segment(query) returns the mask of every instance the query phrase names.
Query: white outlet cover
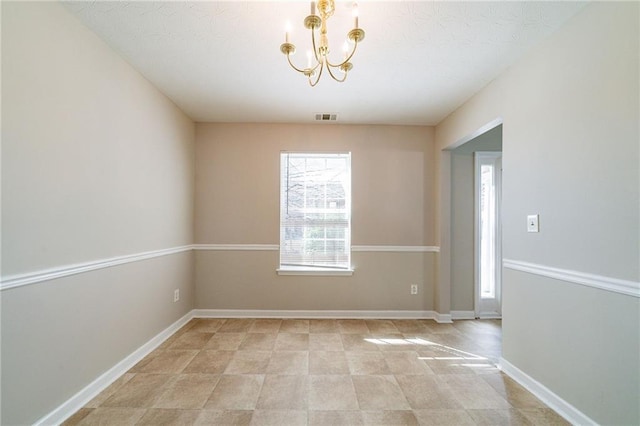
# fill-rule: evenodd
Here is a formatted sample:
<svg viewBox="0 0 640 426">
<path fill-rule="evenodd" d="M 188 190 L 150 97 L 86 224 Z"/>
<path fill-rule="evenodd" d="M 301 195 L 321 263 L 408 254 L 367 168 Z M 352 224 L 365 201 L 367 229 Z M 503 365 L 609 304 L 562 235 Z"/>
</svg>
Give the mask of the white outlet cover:
<svg viewBox="0 0 640 426">
<path fill-rule="evenodd" d="M 537 215 L 528 215 L 527 218 L 527 232 L 534 233 L 540 232 L 539 231 L 539 215 L 535 214 Z"/>
</svg>

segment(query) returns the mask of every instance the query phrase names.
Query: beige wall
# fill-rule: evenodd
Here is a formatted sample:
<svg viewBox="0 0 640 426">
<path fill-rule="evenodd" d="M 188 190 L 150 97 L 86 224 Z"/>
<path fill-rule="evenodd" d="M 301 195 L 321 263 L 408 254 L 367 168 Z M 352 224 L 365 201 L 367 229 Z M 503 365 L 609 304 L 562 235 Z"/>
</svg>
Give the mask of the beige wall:
<svg viewBox="0 0 640 426">
<path fill-rule="evenodd" d="M 301 125 L 261 124 L 216 124 L 198 123 L 196 133 L 197 146 L 196 159 L 197 180 L 196 187 L 195 236 L 197 243 L 279 244 L 279 155 L 281 151 L 352 151 L 352 245 L 433 245 L 433 162 L 432 149 L 433 129 L 428 127 L 392 126 Z"/>
<path fill-rule="evenodd" d="M 56 2 L 2 2 L 2 279 L 11 276 L 192 243 L 194 173 L 193 160 L 194 125 L 180 110 Z M 2 424 L 29 424 L 41 418 L 193 308 L 193 254 L 186 252 L 41 282 L 2 291 Z M 181 289 L 181 301 L 173 304 L 173 289 Z"/>
<path fill-rule="evenodd" d="M 278 251 L 197 251 L 196 256 L 196 307 L 203 309 L 273 310 L 364 311 L 424 311 L 433 309 L 432 293 L 433 289 L 434 253 L 370 253 L 354 252 L 351 257 L 355 270 L 353 276 L 277 276 Z M 410 284 L 419 284 L 419 295 L 410 295 Z"/>
<path fill-rule="evenodd" d="M 441 149 L 450 146 L 500 116 L 503 121 L 503 256 L 508 259 L 638 282 L 640 277 L 639 188 L 639 3 L 595 3 L 588 6 L 554 35 L 462 106 L 436 127 L 436 143 Z M 503 357 L 597 422 L 604 424 L 640 424 L 640 367 L 639 358 L 640 312 L 639 299 L 541 276 L 504 269 Z M 540 234 L 526 233 L 526 214 L 540 214 Z M 595 373 L 601 367 L 606 374 Z"/>
<path fill-rule="evenodd" d="M 210 244 L 279 244 L 279 155 L 281 151 L 352 151 L 352 245 L 433 246 L 433 129 L 428 127 L 384 126 L 241 124 L 199 124 L 196 131 L 196 242 Z M 413 310 L 432 309 L 434 253 L 362 253 L 353 255 L 356 271 L 353 277 L 295 277 L 277 276 L 278 252 L 237 252 L 229 253 L 208 251 L 197 253 L 196 270 L 198 308 L 271 309 L 304 309 Z M 421 287 L 419 296 L 409 296 L 410 283 Z M 319 299 L 318 292 L 326 294 Z"/>
</svg>

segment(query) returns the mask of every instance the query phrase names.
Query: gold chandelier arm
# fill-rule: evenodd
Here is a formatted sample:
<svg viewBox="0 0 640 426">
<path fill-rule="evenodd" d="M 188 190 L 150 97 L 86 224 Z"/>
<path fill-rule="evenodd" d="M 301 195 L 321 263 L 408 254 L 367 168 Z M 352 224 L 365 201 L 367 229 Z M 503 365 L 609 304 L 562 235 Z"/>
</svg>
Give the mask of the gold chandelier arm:
<svg viewBox="0 0 640 426">
<path fill-rule="evenodd" d="M 348 73 L 348 71 L 345 71 L 344 76 L 340 79 L 335 76 L 332 71 L 332 66 L 328 65 L 327 64 L 327 69 L 330 75 L 335 81 L 340 82 L 340 83 L 345 81 Z"/>
<path fill-rule="evenodd" d="M 290 59 L 290 55 L 288 54 L 286 55 L 288 62 L 293 69 L 301 73 L 304 73 L 304 70 L 302 69 L 297 68 L 292 62 Z"/>
<path fill-rule="evenodd" d="M 322 73 L 324 69 L 324 64 L 321 65 L 323 66 L 321 66 L 316 79 L 314 83 L 313 81 L 312 83 L 311 76 L 308 76 L 308 80 L 311 87 L 315 87 L 315 85 L 317 85 L 321 77 Z"/>
<path fill-rule="evenodd" d="M 334 64 L 330 62 L 328 58 L 326 58 L 328 67 L 329 66 L 338 68 L 349 62 L 354 55 L 356 51 L 358 43 L 359 42 L 355 41 L 353 49 L 350 55 L 342 62 L 338 64 Z"/>
<path fill-rule="evenodd" d="M 311 31 L 312 45 L 313 52 L 317 63 L 320 64 L 321 62 L 319 58 L 318 57 L 318 51 L 316 47 L 315 36 L 315 31 L 312 27 Z"/>
</svg>

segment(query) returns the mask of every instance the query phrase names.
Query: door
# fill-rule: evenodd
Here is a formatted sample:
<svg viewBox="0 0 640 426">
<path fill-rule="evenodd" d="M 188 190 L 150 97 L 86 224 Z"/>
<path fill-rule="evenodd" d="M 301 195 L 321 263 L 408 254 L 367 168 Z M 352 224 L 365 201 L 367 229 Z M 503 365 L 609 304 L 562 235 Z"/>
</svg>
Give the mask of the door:
<svg viewBox="0 0 640 426">
<path fill-rule="evenodd" d="M 502 262 L 501 245 L 501 177 L 502 173 L 501 160 L 502 152 L 476 152 L 474 176 L 475 185 L 475 315 L 479 318 L 501 318 L 501 266 Z"/>
</svg>

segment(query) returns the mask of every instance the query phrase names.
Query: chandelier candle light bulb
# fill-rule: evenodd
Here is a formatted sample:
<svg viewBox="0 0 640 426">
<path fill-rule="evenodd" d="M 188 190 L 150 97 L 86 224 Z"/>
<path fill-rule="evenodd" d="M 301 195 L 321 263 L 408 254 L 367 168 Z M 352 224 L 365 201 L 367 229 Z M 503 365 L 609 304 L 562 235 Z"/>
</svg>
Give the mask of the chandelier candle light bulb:
<svg viewBox="0 0 640 426">
<path fill-rule="evenodd" d="M 328 19 L 335 13 L 335 0 L 319 0 L 310 2 L 310 10 L 311 14 L 304 19 L 304 26 L 311 31 L 311 38 L 312 50 L 307 52 L 308 64 L 307 68 L 301 69 L 294 65 L 291 60 L 291 56 L 295 53 L 296 47 L 289 39 L 290 27 L 288 21 L 285 30 L 285 41 L 280 47 L 281 52 L 286 55 L 289 65 L 296 71 L 306 76 L 310 85 L 315 86 L 319 81 L 324 69 L 335 81 L 344 82 L 349 71 L 353 68 L 353 64 L 349 62 L 354 55 L 358 45 L 364 38 L 365 32 L 359 28 L 357 3 L 353 4 L 352 12 L 354 19 L 354 28 L 347 35 L 347 40 L 353 42 L 353 47 L 350 51 L 348 42 L 344 42 L 344 61 L 337 63 L 332 63 L 329 57 L 329 43 L 327 25 Z M 340 71 L 344 74 L 339 78 L 335 75 L 335 69 Z M 311 60 L 314 56 L 316 61 Z"/>
<path fill-rule="evenodd" d="M 357 3 L 354 3 L 353 9 L 352 13 L 354 18 L 354 28 L 357 29 L 358 29 L 359 22 L 358 21 L 358 7 Z"/>
</svg>

